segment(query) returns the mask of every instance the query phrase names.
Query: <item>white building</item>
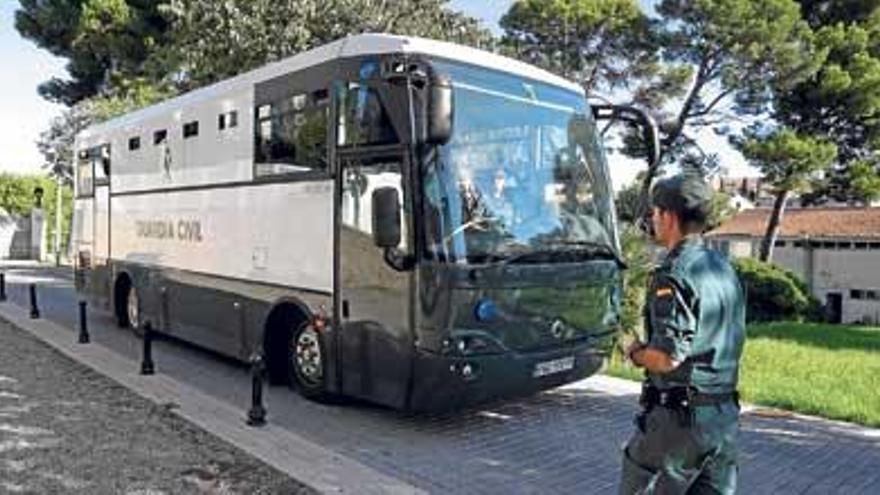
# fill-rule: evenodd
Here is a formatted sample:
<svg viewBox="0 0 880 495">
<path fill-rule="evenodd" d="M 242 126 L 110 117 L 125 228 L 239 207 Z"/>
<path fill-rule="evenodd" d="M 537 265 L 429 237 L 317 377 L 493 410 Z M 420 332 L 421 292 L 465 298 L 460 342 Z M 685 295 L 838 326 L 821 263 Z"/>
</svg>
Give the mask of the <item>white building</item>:
<svg viewBox="0 0 880 495">
<path fill-rule="evenodd" d="M 865 208 L 824 208 L 790 209 L 785 211 L 772 257 L 774 263 L 793 271 L 806 282 L 813 295 L 826 305 L 831 321 L 849 323 L 855 322 L 880 323 L 880 207 Z M 771 210 L 761 208 L 741 212 L 706 236 L 709 244 L 733 257 L 757 256 Z"/>
</svg>

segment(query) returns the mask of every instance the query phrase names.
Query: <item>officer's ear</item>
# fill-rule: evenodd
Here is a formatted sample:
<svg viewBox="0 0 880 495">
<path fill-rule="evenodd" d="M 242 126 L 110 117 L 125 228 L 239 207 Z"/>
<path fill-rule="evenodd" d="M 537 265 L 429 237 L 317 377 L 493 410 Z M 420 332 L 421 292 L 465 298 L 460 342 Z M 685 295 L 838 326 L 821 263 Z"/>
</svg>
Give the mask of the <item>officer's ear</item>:
<svg viewBox="0 0 880 495">
<path fill-rule="evenodd" d="M 684 234 L 684 226 L 680 214 L 673 210 L 665 210 L 661 209 L 661 222 L 663 222 L 664 229 L 668 232 L 676 230 L 680 233 Z"/>
</svg>

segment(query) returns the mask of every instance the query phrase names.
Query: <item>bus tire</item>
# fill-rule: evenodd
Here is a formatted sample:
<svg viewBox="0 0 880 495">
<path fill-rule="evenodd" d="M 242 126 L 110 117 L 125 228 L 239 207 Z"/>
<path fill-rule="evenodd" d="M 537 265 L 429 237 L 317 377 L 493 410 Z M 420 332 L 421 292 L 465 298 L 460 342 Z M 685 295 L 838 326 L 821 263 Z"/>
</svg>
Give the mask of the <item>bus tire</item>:
<svg viewBox="0 0 880 495">
<path fill-rule="evenodd" d="M 131 284 L 126 295 L 126 318 L 128 325 L 137 336 L 143 336 L 142 322 L 143 320 L 141 312 L 140 293 L 134 284 Z"/>
<path fill-rule="evenodd" d="M 132 284 L 130 279 L 127 274 L 122 274 L 117 279 L 114 290 L 114 311 L 118 328 L 127 328 L 131 327 L 131 323 L 128 312 L 127 307 L 129 297 L 129 293 L 132 289 Z"/>
<path fill-rule="evenodd" d="M 326 390 L 326 354 L 320 333 L 313 326 L 308 319 L 290 327 L 287 349 L 287 360 L 290 385 L 295 388 L 303 396 L 309 399 L 322 401 L 330 398 Z"/>
</svg>

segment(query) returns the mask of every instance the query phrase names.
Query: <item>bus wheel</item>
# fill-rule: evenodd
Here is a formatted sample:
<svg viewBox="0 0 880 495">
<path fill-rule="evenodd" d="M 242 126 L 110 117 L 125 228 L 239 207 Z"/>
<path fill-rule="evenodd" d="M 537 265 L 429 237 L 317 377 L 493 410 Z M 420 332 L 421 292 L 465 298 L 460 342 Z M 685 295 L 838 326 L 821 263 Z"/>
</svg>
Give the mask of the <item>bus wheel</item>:
<svg viewBox="0 0 880 495">
<path fill-rule="evenodd" d="M 140 324 L 140 304 L 138 291 L 132 284 L 129 288 L 126 300 L 126 318 L 129 326 L 137 333 L 139 333 L 141 325 Z"/>
<path fill-rule="evenodd" d="M 311 399 L 322 399 L 326 397 L 325 382 L 325 354 L 320 335 L 309 321 L 304 321 L 292 331 L 288 347 L 288 359 L 291 376 L 291 386 L 296 386 L 300 394 Z"/>
<path fill-rule="evenodd" d="M 120 276 L 115 285 L 114 296 L 114 310 L 118 326 L 121 328 L 128 328 L 132 326 L 128 308 L 130 293 L 134 290 L 131 282 L 127 275 Z"/>
</svg>

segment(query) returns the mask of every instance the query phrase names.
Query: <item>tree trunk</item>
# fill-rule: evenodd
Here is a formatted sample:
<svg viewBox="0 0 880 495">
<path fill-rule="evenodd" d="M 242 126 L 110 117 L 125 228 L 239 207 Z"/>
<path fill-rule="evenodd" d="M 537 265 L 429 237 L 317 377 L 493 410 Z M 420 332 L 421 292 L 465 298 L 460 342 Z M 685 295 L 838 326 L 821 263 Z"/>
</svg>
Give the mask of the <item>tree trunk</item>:
<svg viewBox="0 0 880 495">
<path fill-rule="evenodd" d="M 773 248 L 778 234 L 779 228 L 783 215 L 786 202 L 790 193 L 787 189 L 777 192 L 772 212 L 768 222 L 764 238 L 763 237 L 760 253 L 760 260 L 766 262 L 771 261 Z"/>
</svg>

